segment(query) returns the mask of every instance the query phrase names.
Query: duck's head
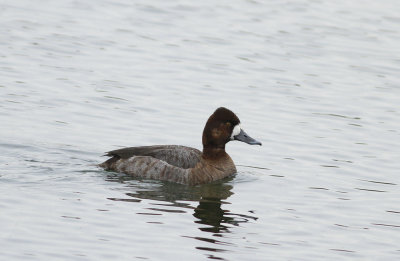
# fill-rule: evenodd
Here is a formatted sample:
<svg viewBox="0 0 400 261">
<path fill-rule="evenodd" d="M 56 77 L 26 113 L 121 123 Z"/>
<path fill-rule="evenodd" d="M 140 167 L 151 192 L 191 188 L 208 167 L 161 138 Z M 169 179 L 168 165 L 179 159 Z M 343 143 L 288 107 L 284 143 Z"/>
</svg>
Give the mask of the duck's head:
<svg viewBox="0 0 400 261">
<path fill-rule="evenodd" d="M 204 148 L 225 148 L 225 144 L 232 140 L 236 140 L 241 141 L 247 143 L 251 145 L 261 145 L 261 142 L 254 139 L 245 133 L 241 127 L 239 118 L 231 111 L 228 108 L 220 107 L 210 116 L 206 124 L 203 132 L 202 141 Z"/>
</svg>

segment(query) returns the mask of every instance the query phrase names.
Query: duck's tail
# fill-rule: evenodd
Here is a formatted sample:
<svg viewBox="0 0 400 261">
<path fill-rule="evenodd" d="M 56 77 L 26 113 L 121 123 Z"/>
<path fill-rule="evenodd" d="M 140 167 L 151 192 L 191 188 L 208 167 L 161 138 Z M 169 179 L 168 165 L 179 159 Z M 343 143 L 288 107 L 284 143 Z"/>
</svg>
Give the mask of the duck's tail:
<svg viewBox="0 0 400 261">
<path fill-rule="evenodd" d="M 98 165 L 100 167 L 106 170 L 113 170 L 115 166 L 115 164 L 121 157 L 117 155 L 114 155 L 113 157 Z M 103 156 L 110 156 L 106 154 L 106 155 Z"/>
</svg>

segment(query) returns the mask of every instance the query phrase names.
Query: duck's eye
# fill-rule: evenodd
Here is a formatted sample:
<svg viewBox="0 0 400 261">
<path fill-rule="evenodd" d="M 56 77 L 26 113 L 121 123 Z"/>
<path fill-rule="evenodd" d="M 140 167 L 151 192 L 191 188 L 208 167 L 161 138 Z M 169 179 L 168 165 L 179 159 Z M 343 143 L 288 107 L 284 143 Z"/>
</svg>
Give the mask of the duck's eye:
<svg viewBox="0 0 400 261">
<path fill-rule="evenodd" d="M 229 127 L 233 125 L 229 122 L 226 122 L 226 125 Z"/>
</svg>

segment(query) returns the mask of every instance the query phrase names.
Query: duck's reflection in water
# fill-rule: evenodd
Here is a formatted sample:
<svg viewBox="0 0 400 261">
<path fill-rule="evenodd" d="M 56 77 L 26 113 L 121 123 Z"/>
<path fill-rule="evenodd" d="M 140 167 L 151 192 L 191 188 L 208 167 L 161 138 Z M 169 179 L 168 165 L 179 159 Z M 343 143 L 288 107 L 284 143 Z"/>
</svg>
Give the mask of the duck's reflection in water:
<svg viewBox="0 0 400 261">
<path fill-rule="evenodd" d="M 206 225 L 199 228 L 202 231 L 214 233 L 224 233 L 229 232 L 229 228 L 233 225 L 238 225 L 249 221 L 250 220 L 257 220 L 257 217 L 233 213 L 228 210 L 223 209 L 223 204 L 231 204 L 227 200 L 233 193 L 231 191 L 232 185 L 224 183 L 219 183 L 217 184 L 213 184 L 203 185 L 197 207 L 194 210 L 193 216 L 198 219 L 195 223 Z"/>
<path fill-rule="evenodd" d="M 248 215 L 234 213 L 224 208 L 224 205 L 231 204 L 226 200 L 233 195 L 231 181 L 232 177 L 224 179 L 215 183 L 196 186 L 189 186 L 166 182 L 133 180 L 126 176 L 117 174 L 113 175 L 107 177 L 107 181 L 120 182 L 127 184 L 123 189 L 128 198 L 119 199 L 117 198 L 110 198 L 110 200 L 139 202 L 143 199 L 149 199 L 157 202 L 150 203 L 155 207 L 146 208 L 146 210 L 166 212 L 184 213 L 191 209 L 193 216 L 197 219 L 193 223 L 200 224 L 199 229 L 202 231 L 212 233 L 212 235 L 222 237 L 224 233 L 229 233 L 233 227 L 253 220 L 257 220 L 257 217 Z M 218 244 L 222 242 L 220 241 L 207 237 L 191 237 L 199 240 Z M 221 249 L 197 247 L 198 249 L 217 252 L 224 251 Z M 197 206 L 193 208 L 193 202 L 198 202 Z"/>
</svg>

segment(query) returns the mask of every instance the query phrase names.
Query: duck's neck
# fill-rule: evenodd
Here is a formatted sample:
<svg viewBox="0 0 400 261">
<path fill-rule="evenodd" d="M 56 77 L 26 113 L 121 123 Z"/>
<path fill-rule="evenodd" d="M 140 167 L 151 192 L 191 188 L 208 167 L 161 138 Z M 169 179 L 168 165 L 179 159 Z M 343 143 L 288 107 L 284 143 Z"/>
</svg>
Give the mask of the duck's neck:
<svg viewBox="0 0 400 261">
<path fill-rule="evenodd" d="M 204 159 L 213 159 L 213 160 L 221 158 L 226 156 L 225 147 L 225 145 L 219 147 L 213 146 L 203 146 L 203 151 L 202 155 Z"/>
</svg>

